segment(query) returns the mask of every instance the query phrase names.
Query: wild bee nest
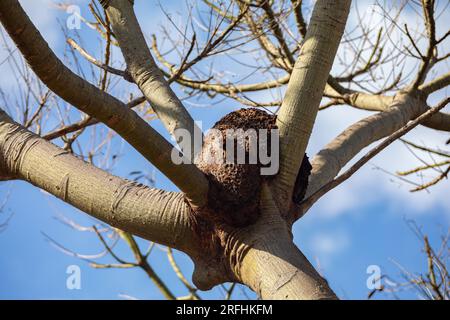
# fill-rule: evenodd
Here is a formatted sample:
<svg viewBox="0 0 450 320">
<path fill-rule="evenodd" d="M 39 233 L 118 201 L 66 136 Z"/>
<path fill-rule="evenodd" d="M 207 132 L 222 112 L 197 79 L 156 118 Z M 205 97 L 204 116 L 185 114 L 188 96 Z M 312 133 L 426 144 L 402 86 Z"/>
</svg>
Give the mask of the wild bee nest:
<svg viewBox="0 0 450 320">
<path fill-rule="evenodd" d="M 213 130 L 206 135 L 198 165 L 208 178 L 210 182 L 210 188 L 208 206 L 218 218 L 233 226 L 239 227 L 246 226 L 255 222 L 259 215 L 259 203 L 262 180 L 272 177 L 268 175 L 261 175 L 260 170 L 263 166 L 258 155 L 255 163 L 250 160 L 250 153 L 254 140 L 247 135 L 242 136 L 242 132 L 248 133 L 252 128 L 257 134 L 257 149 L 262 141 L 266 141 L 267 155 L 271 155 L 271 140 L 270 135 L 276 127 L 276 116 L 257 109 L 251 109 L 242 109 L 232 112 L 224 117 L 213 126 Z M 239 146 L 242 148 L 245 159 L 244 163 L 237 160 Z M 232 141 L 232 151 L 229 145 L 227 151 L 227 139 Z M 262 132 L 258 129 L 268 129 Z M 221 158 L 225 161 L 215 161 Z"/>
</svg>

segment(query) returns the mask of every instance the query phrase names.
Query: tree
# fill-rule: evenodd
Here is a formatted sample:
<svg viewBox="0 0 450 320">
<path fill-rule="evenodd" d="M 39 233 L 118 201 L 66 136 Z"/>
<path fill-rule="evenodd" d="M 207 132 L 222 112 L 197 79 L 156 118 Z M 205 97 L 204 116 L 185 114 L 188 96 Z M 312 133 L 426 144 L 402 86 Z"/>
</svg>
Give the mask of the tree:
<svg viewBox="0 0 450 320">
<path fill-rule="evenodd" d="M 316 1 L 309 22 L 304 17 L 302 1 L 258 1 L 202 2 L 215 24 L 210 23 L 200 38 L 193 25 L 182 33 L 186 49 L 178 66 L 167 61 L 155 38 L 150 51 L 135 14 L 132 0 L 100 0 L 104 12 L 93 2 L 90 7 L 98 23 L 93 24 L 106 41 L 104 62 L 97 60 L 73 40 L 68 40 L 72 48 L 104 72 L 97 87 L 74 73 L 52 51 L 17 0 L 3 0 L 0 4 L 0 21 L 35 74 L 49 90 L 32 116 L 26 115 L 22 124 L 14 121 L 3 111 L 0 117 L 0 171 L 3 179 L 23 179 L 119 230 L 132 246 L 132 234 L 186 253 L 195 263 L 193 282 L 201 291 L 226 282 L 241 282 L 265 299 L 335 299 L 336 295 L 293 242 L 291 228 L 320 197 L 344 181 L 388 145 L 420 124 L 436 130 L 450 131 L 450 115 L 441 111 L 449 102 L 448 98 L 429 108 L 428 96 L 450 84 L 449 72 L 428 80 L 432 69 L 449 56 L 439 51 L 449 34 L 436 31 L 435 1 L 421 1 L 425 33 L 411 34 L 406 24 L 402 30 L 410 44 L 386 55 L 383 47 L 393 29 L 400 28 L 386 12 L 387 28 L 374 33 L 361 22 L 358 31 L 348 31 L 342 40 L 352 1 Z M 280 169 L 274 177 L 257 184 L 258 216 L 241 225 L 218 214 L 212 179 L 193 162 L 177 164 L 172 161 L 173 147 L 133 109 L 146 102 L 181 147 L 188 147 L 179 134 L 180 130 L 193 136 L 199 129 L 170 84 L 176 84 L 187 90 L 189 96 L 207 94 L 213 99 L 220 95 L 253 107 L 279 106 L 276 121 L 280 142 Z M 114 176 L 92 164 L 92 155 L 85 162 L 74 154 L 72 145 L 85 128 L 102 123 L 117 133 L 177 186 L 181 192 L 167 192 Z M 303 184 L 298 184 L 304 155 L 318 111 L 339 104 L 376 112 L 349 127 L 312 158 L 312 168 L 304 200 L 295 198 Z M 195 65 L 236 48 L 247 54 L 259 53 L 267 64 L 254 67 L 254 73 L 266 71 L 276 74 L 276 79 L 251 84 L 221 83 L 216 74 L 206 75 L 194 69 Z M 79 122 L 63 126 L 52 132 L 42 133 L 42 116 L 50 91 L 88 116 Z M 115 74 L 137 86 L 143 95 L 126 103 L 108 93 L 108 74 Z M 375 90 L 377 74 L 388 62 L 397 65 L 407 58 L 419 61 L 415 74 L 392 73 L 383 77 L 384 85 Z M 344 75 L 336 76 L 330 73 L 341 41 L 349 46 L 356 59 L 350 62 Z M 254 102 L 251 93 L 286 87 L 282 98 L 269 102 Z M 119 46 L 126 63 L 126 70 L 110 67 L 111 46 Z M 367 146 L 383 138 L 382 142 L 339 176 L 341 169 Z M 66 145 L 61 148 L 47 141 L 61 137 Z M 295 21 L 295 32 L 288 22 Z M 179 42 L 173 41 L 173 49 L 177 49 Z M 426 49 L 420 49 L 424 40 Z"/>
</svg>

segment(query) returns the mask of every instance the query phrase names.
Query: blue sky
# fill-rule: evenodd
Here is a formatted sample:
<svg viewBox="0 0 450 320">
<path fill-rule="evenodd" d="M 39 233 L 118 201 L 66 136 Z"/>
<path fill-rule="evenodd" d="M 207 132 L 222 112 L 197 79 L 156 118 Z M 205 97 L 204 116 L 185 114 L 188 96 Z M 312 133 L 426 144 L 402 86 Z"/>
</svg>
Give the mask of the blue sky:
<svg viewBox="0 0 450 320">
<path fill-rule="evenodd" d="M 379 265 L 383 274 L 397 278 L 401 272 L 392 259 L 410 271 L 421 272 L 426 271 L 426 261 L 421 251 L 422 245 L 408 226 L 408 221 L 414 220 L 430 238 L 432 244 L 439 245 L 441 235 L 445 234 L 449 226 L 450 215 L 449 182 L 445 181 L 425 193 L 408 193 L 409 185 L 402 183 L 376 168 L 380 167 L 393 172 L 410 168 L 420 164 L 401 143 L 396 142 L 362 169 L 351 179 L 328 194 L 303 218 L 294 226 L 294 240 L 310 260 L 328 280 L 331 286 L 342 299 L 365 299 L 369 291 L 366 285 L 368 265 Z M 91 256 L 104 250 L 94 234 L 75 231 L 54 218 L 63 215 L 83 225 L 89 226 L 96 223 L 93 219 L 25 182 L 1 182 L 0 196 L 5 202 L 0 218 L 0 222 L 12 215 L 7 228 L 0 235 L 0 299 L 123 299 L 129 297 L 140 299 L 159 299 L 163 296 L 140 269 L 115 269 L 99 270 L 91 268 L 86 262 L 63 253 L 46 240 L 45 234 L 72 250 Z M 60 26 L 67 18 L 65 12 L 52 8 L 46 0 L 20 1 L 56 53 L 63 59 L 66 46 Z M 320 111 L 307 153 L 311 156 L 346 127 L 370 113 L 345 107 Z M 140 170 L 150 173 L 156 172 L 156 187 L 175 190 L 168 181 L 128 145 L 115 138 L 112 145 L 121 149 L 121 160 L 113 171 L 116 175 L 127 177 L 131 171 Z M 235 101 L 222 102 L 211 106 L 206 98 L 187 105 L 195 120 L 202 120 L 204 129 L 208 128 L 223 115 L 240 107 Z M 156 1 L 135 1 L 145 35 L 161 32 L 160 25 L 166 21 Z M 187 292 L 172 271 L 163 250 L 156 246 L 150 257 L 150 263 L 177 295 L 186 295 Z M 440 148 L 449 135 L 423 128 L 419 128 L 407 136 L 410 140 Z M 9 63 L 3 63 L 0 67 L 2 74 L 0 85 L 13 98 L 19 89 L 11 77 Z M 85 47 L 92 53 L 101 56 L 96 34 L 84 25 L 80 31 Z M 81 267 L 81 290 L 68 290 L 66 268 L 72 264 Z M 192 263 L 184 254 L 176 254 L 176 258 L 189 280 L 192 272 Z M 173 1 L 164 5 L 167 11 L 174 12 L 174 21 L 182 21 L 183 11 Z M 129 250 L 122 242 L 116 248 L 118 254 L 125 259 L 132 259 Z M 121 82 L 113 92 L 123 98 L 130 87 Z M 217 288 L 202 294 L 205 298 L 221 298 L 222 292 Z M 255 297 L 248 289 L 238 288 L 235 298 Z M 230 78 L 238 70 L 227 70 L 228 62 L 219 60 L 215 67 L 230 72 Z M 81 6 L 82 14 L 88 16 L 86 1 L 73 1 Z M 438 101 L 448 94 L 448 90 L 443 90 L 431 100 Z M 116 49 L 114 64 L 119 67 L 122 63 L 120 54 Z M 153 120 L 152 125 L 167 137 L 159 122 Z M 0 61 L 7 57 L 2 41 L 0 51 Z M 403 298 L 416 298 L 415 293 L 403 293 Z M 359 6 L 369 5 L 371 1 L 358 1 Z M 80 140 L 86 142 L 90 136 L 84 135 Z M 106 256 L 99 261 L 112 262 Z M 148 244 L 144 241 L 139 241 L 143 248 Z M 351 16 L 348 24 L 355 23 Z"/>
</svg>

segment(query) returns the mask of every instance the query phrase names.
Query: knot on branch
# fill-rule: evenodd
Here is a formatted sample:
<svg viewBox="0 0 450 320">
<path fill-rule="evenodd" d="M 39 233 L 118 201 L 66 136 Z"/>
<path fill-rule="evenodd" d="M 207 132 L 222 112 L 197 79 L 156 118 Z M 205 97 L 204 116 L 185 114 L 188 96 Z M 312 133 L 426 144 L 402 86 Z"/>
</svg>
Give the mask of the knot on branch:
<svg viewBox="0 0 450 320">
<path fill-rule="evenodd" d="M 199 259 L 194 261 L 194 269 L 192 277 L 192 281 L 197 288 L 204 291 L 212 289 L 214 286 L 228 282 L 237 282 L 237 280 L 232 274 L 226 266 L 222 261 L 215 259 Z"/>
<path fill-rule="evenodd" d="M 244 234 L 248 228 L 241 229 L 237 229 L 220 222 L 213 221 L 210 217 L 213 217 L 213 213 L 206 208 L 199 208 L 192 217 L 194 217 L 193 224 L 195 232 L 198 236 L 198 250 L 191 253 L 190 256 L 194 264 L 194 270 L 192 278 L 194 285 L 201 290 L 209 290 L 217 285 L 228 282 L 238 282 L 236 275 L 233 271 L 235 267 L 242 258 L 242 252 L 246 251 L 243 247 L 248 247 L 242 242 L 237 241 L 238 237 L 237 234 Z"/>
</svg>

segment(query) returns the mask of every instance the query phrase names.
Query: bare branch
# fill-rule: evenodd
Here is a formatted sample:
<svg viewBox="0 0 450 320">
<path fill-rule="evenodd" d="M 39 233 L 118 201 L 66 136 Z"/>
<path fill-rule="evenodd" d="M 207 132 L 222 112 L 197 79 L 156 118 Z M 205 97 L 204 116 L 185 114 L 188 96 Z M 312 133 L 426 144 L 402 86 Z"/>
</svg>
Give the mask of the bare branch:
<svg viewBox="0 0 450 320">
<path fill-rule="evenodd" d="M 157 287 L 167 299 L 171 300 L 175 300 L 176 298 L 175 296 L 164 282 L 158 275 L 148 262 L 147 259 L 142 253 L 136 241 L 133 236 L 129 233 L 121 230 L 117 230 L 119 234 L 124 240 L 130 248 L 135 258 L 137 264 L 147 275 L 154 283 Z"/>
<path fill-rule="evenodd" d="M 153 108 L 171 135 L 175 138 L 178 143 L 189 144 L 181 148 L 192 152 L 188 155 L 190 159 L 194 159 L 194 139 L 189 139 L 192 141 L 181 141 L 181 136 L 177 129 L 183 129 L 188 131 L 193 138 L 196 135 L 201 134 L 201 130 L 196 126 L 193 120 L 179 99 L 171 89 L 152 57 L 134 12 L 132 4 L 127 0 L 111 0 L 106 11 L 110 19 L 112 27 L 127 64 L 127 69 L 131 76 Z"/>
<path fill-rule="evenodd" d="M 278 202 L 288 206 L 302 159 L 298 156 L 304 154 L 313 126 L 322 96 L 340 40 L 344 30 L 350 7 L 351 1 L 328 1 L 324 0 L 316 2 L 307 33 L 300 53 L 291 76 L 288 86 L 277 120 L 277 124 L 280 131 L 280 172 L 274 180 L 279 198 Z"/>
<path fill-rule="evenodd" d="M 81 160 L 28 131 L 13 121 L 2 111 L 0 115 L 0 173 L 24 180 L 42 189 L 98 219 L 118 228 L 131 232 L 149 240 L 164 244 L 185 251 L 196 242 L 189 220 L 190 209 L 182 194 L 152 189 L 140 184 L 113 176 Z"/>
<path fill-rule="evenodd" d="M 427 51 L 425 55 L 421 55 L 422 61 L 418 73 L 411 86 L 412 90 L 416 90 L 419 86 L 425 79 L 427 74 L 431 68 L 434 62 L 436 51 L 437 40 L 436 39 L 436 28 L 434 14 L 434 10 L 435 0 L 422 0 L 422 4 L 425 23 L 428 39 L 428 46 Z"/>
<path fill-rule="evenodd" d="M 436 106 L 428 110 L 384 140 L 384 141 L 370 151 L 359 160 L 349 169 L 339 176 L 326 184 L 303 201 L 300 206 L 299 212 L 303 212 L 325 194 L 339 185 L 348 179 L 365 164 L 371 159 L 378 154 L 393 142 L 414 128 L 423 121 L 431 116 L 450 103 L 450 98 L 447 98 Z"/>
<path fill-rule="evenodd" d="M 431 81 L 420 86 L 419 89 L 424 95 L 429 95 L 436 91 L 437 91 L 450 85 L 450 72 L 449 72 Z"/>
<path fill-rule="evenodd" d="M 165 139 L 134 112 L 128 108 L 120 101 L 92 85 L 69 70 L 54 54 L 21 7 L 17 0 L 6 0 L 0 2 L 0 19 L 3 25 L 22 53 L 33 70 L 44 83 L 54 92 L 62 98 L 84 112 L 104 123 L 119 134 L 175 183 L 192 201 L 202 205 L 205 200 L 206 191 L 208 186 L 206 179 L 200 171 L 192 164 L 175 165 L 171 160 L 172 146 Z M 195 189 L 191 188 L 192 184 L 198 185 Z"/>
<path fill-rule="evenodd" d="M 409 121 L 424 112 L 427 108 L 424 102 L 412 98 L 404 95 L 399 95 L 395 99 L 388 111 L 378 113 L 361 120 L 346 129 L 328 144 L 312 159 L 312 170 L 306 196 L 307 197 L 314 193 L 334 178 L 344 166 L 364 148 L 376 141 L 390 135 L 404 126 Z"/>
<path fill-rule="evenodd" d="M 442 180 L 448 178 L 448 175 L 450 171 L 450 165 L 448 165 L 444 172 L 435 178 L 430 181 L 419 186 L 411 190 L 411 192 L 415 192 L 419 191 L 424 190 L 438 183 Z M 450 163 L 450 162 L 447 162 L 447 164 Z"/>
<path fill-rule="evenodd" d="M 303 13 L 302 10 L 302 5 L 303 1 L 301 0 L 291 0 L 292 3 L 294 7 L 294 12 L 296 20 L 297 26 L 297 28 L 300 34 L 304 37 L 305 37 L 307 29 L 307 25 L 304 19 Z"/>
<path fill-rule="evenodd" d="M 80 53 L 87 60 L 93 64 L 107 72 L 120 76 L 126 80 L 130 82 L 134 82 L 133 80 L 127 72 L 110 67 L 110 66 L 99 61 L 93 57 L 85 50 L 72 39 L 68 38 L 70 39 L 67 39 L 67 43 Z"/>
</svg>

